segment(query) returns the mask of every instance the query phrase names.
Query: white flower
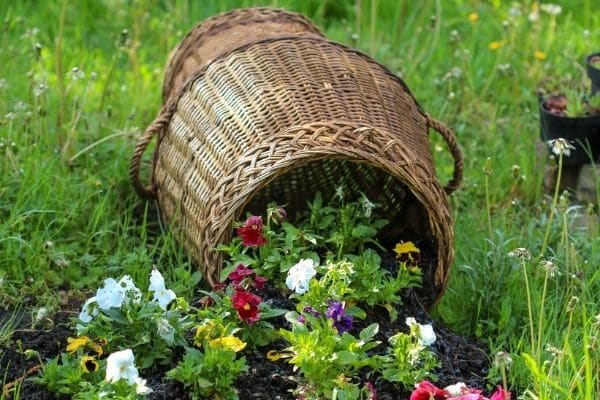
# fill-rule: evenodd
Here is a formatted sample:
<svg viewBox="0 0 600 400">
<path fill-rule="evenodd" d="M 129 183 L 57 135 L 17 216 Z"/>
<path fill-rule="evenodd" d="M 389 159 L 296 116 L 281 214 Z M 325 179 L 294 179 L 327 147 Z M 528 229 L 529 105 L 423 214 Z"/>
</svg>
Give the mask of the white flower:
<svg viewBox="0 0 600 400">
<path fill-rule="evenodd" d="M 96 291 L 96 301 L 101 310 L 107 310 L 111 308 L 119 308 L 122 306 L 123 300 L 124 295 L 121 287 L 115 279 L 109 278 L 104 281 L 104 285 Z"/>
<path fill-rule="evenodd" d="M 150 280 L 149 291 L 154 292 L 153 301 L 158 301 L 160 307 L 165 311 L 172 300 L 173 301 L 176 297 L 175 293 L 171 290 L 165 288 L 165 282 L 163 277 L 157 269 L 153 269 L 151 273 Z"/>
<path fill-rule="evenodd" d="M 456 384 L 445 387 L 445 389 L 449 394 L 452 397 L 454 397 L 462 395 L 468 393 L 468 389 L 465 383 L 463 382 L 457 382 Z"/>
<path fill-rule="evenodd" d="M 136 386 L 136 394 L 141 395 L 145 395 L 149 394 L 153 392 L 153 390 L 147 386 L 146 385 L 146 380 L 139 377 L 138 377 L 135 382 Z"/>
<path fill-rule="evenodd" d="M 575 148 L 570 142 L 563 138 L 556 139 L 547 141 L 547 143 L 550 147 L 553 153 L 558 156 L 563 155 L 569 157 L 570 155 L 570 150 L 574 150 Z"/>
<path fill-rule="evenodd" d="M 287 287 L 291 290 L 294 290 L 296 293 L 301 294 L 305 293 L 308 289 L 310 280 L 316 275 L 316 271 L 314 267 L 314 263 L 312 259 L 302 259 L 288 271 L 286 282 Z"/>
<path fill-rule="evenodd" d="M 110 354 L 107 359 L 106 376 L 105 380 L 110 383 L 114 383 L 122 379 L 126 379 L 128 384 L 130 385 L 136 384 L 136 382 L 139 377 L 138 371 L 134 364 L 134 355 L 131 349 L 127 349 Z"/>
<path fill-rule="evenodd" d="M 88 323 L 98 314 L 98 309 L 94 306 L 91 307 L 91 313 L 90 310 L 90 306 L 91 304 L 96 302 L 96 298 L 95 296 L 85 300 L 87 301 L 83 304 L 82 309 L 79 316 L 79 319 L 81 322 Z"/>
<path fill-rule="evenodd" d="M 98 289 L 96 295 L 96 301 L 100 309 L 107 310 L 111 308 L 119 308 L 124 304 L 128 304 L 130 299 L 135 303 L 139 303 L 141 300 L 141 292 L 135 285 L 129 275 L 124 275 L 117 283 L 113 278 L 109 278 L 104 281 L 104 286 Z"/>
<path fill-rule="evenodd" d="M 430 346 L 437 340 L 435 333 L 431 324 L 427 324 L 423 325 L 418 323 L 415 318 L 411 317 L 407 317 L 405 322 L 411 329 L 411 334 L 414 330 L 418 338 L 419 344 L 426 346 Z"/>
<path fill-rule="evenodd" d="M 562 7 L 559 5 L 551 3 L 542 3 L 544 4 L 540 4 L 540 10 L 544 12 L 554 16 L 559 15 L 562 11 Z"/>
<path fill-rule="evenodd" d="M 156 321 L 157 329 L 159 336 L 166 342 L 170 345 L 172 345 L 174 341 L 175 330 L 170 324 L 168 320 L 161 318 Z"/>
</svg>

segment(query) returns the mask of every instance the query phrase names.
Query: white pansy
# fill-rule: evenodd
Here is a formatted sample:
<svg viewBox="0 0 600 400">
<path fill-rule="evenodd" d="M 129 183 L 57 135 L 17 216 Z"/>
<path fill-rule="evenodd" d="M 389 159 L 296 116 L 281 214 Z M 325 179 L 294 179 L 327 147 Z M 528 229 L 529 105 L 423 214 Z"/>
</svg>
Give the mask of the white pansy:
<svg viewBox="0 0 600 400">
<path fill-rule="evenodd" d="M 124 295 L 122 288 L 116 280 L 112 278 L 107 278 L 109 279 L 104 280 L 104 285 L 97 290 L 96 295 L 96 301 L 101 310 L 107 310 L 111 308 L 119 308 L 122 306 Z"/>
<path fill-rule="evenodd" d="M 157 269 L 153 269 L 151 273 L 150 280 L 149 291 L 153 292 L 153 301 L 157 301 L 160 307 L 164 310 L 166 310 L 168 306 L 176 297 L 175 293 L 171 290 L 165 288 L 165 282 L 163 277 Z"/>
<path fill-rule="evenodd" d="M 449 394 L 450 396 L 454 397 L 462 395 L 468 392 L 468 388 L 464 382 L 457 382 L 456 384 L 445 387 L 445 389 Z"/>
<path fill-rule="evenodd" d="M 81 322 L 88 323 L 98 314 L 98 309 L 94 306 L 90 307 L 92 304 L 96 302 L 96 298 L 95 296 L 85 300 L 87 301 L 83 304 L 82 309 L 79 316 L 79 319 Z"/>
<path fill-rule="evenodd" d="M 299 294 L 305 293 L 308 289 L 310 280 L 316 275 L 316 271 L 314 267 L 314 261 L 311 259 L 302 259 L 288 271 L 286 280 L 286 284 L 289 289 L 294 291 Z"/>
<path fill-rule="evenodd" d="M 437 340 L 435 333 L 431 324 L 425 324 L 423 325 L 418 323 L 415 318 L 411 317 L 407 317 L 405 322 L 411 329 L 411 334 L 413 331 L 417 334 L 419 344 L 426 346 L 430 346 Z"/>
<path fill-rule="evenodd" d="M 156 321 L 157 331 L 159 335 L 167 344 L 172 345 L 174 342 L 175 329 L 171 325 L 168 320 L 161 318 Z"/>
<path fill-rule="evenodd" d="M 153 390 L 146 385 L 146 380 L 139 377 L 138 377 L 135 382 L 136 386 L 136 394 L 141 395 L 145 395 L 149 394 L 153 392 Z"/>
<path fill-rule="evenodd" d="M 136 287 L 132 279 L 129 275 L 124 275 L 119 281 L 119 285 L 121 286 L 123 293 L 124 302 L 127 304 L 130 298 L 135 304 L 140 303 L 142 295 L 141 291 Z"/>
<path fill-rule="evenodd" d="M 129 385 L 134 385 L 139 377 L 139 373 L 134 364 L 134 355 L 131 349 L 127 349 L 110 354 L 107 359 L 106 372 L 106 376 L 105 380 L 110 383 L 115 383 L 121 379 L 125 379 Z"/>
</svg>

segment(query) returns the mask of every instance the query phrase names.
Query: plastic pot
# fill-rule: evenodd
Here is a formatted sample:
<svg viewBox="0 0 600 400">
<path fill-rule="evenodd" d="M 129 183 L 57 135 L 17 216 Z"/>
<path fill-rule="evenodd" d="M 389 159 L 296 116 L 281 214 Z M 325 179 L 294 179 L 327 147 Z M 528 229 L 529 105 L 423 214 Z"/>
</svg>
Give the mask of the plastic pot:
<svg viewBox="0 0 600 400">
<path fill-rule="evenodd" d="M 540 130 L 541 138 L 544 142 L 555 139 L 563 138 L 569 141 L 575 148 L 568 157 L 564 157 L 563 162 L 564 165 L 579 165 L 589 163 L 593 160 L 597 161 L 600 154 L 600 116 L 580 117 L 568 117 L 555 114 L 547 110 L 545 106 L 545 98 L 540 103 Z"/>
<path fill-rule="evenodd" d="M 592 95 L 599 91 L 600 91 L 600 67 L 592 65 L 592 60 L 596 57 L 600 59 L 600 52 L 598 53 L 594 53 L 588 56 L 586 60 L 587 72 L 588 75 L 591 80 L 592 84 Z"/>
</svg>

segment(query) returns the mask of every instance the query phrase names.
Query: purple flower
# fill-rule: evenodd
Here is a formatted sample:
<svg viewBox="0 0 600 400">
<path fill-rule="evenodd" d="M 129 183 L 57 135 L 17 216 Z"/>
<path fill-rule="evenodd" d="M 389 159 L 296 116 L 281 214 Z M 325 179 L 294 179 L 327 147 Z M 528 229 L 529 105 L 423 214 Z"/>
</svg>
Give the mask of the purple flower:
<svg viewBox="0 0 600 400">
<path fill-rule="evenodd" d="M 310 306 L 306 306 L 303 308 L 303 312 L 311 315 L 316 318 L 320 317 L 321 315 L 321 313 L 314 309 L 314 308 Z"/>
<path fill-rule="evenodd" d="M 337 330 L 340 335 L 345 332 L 352 330 L 353 317 L 345 315 L 344 303 L 335 301 L 329 301 L 329 305 L 326 312 L 326 317 L 333 320 L 333 325 Z"/>
<path fill-rule="evenodd" d="M 304 324 L 306 320 L 306 319 L 303 315 L 299 315 L 297 319 L 297 320 L 300 324 Z"/>
</svg>

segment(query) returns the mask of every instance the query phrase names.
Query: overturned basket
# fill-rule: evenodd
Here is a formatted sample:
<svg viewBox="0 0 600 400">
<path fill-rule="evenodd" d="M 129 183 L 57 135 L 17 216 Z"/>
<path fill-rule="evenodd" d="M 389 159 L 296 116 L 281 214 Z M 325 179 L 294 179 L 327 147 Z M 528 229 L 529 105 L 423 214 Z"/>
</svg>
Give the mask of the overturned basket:
<svg viewBox="0 0 600 400">
<path fill-rule="evenodd" d="M 409 233 L 431 240 L 438 263 L 424 273 L 426 292 L 421 294 L 425 303 L 433 304 L 445 290 L 453 255 L 453 223 L 447 197 L 459 184 L 462 177 L 462 156 L 453 133 L 422 110 L 402 80 L 374 60 L 359 51 L 326 39 L 312 23 L 297 14 L 266 8 L 250 8 L 222 14 L 200 24 L 183 40 L 170 57 L 163 88 L 164 105 L 137 145 L 133 157 L 130 172 L 134 188 L 142 197 L 158 199 L 164 217 L 203 269 L 210 283 L 218 282 L 222 256 L 213 249 L 231 238 L 233 222 L 247 211 L 262 212 L 270 201 L 285 204 L 289 213 L 304 208 L 318 190 L 328 197 L 342 183 L 352 192 L 362 191 L 382 206 L 381 212 L 391 223 L 380 239 L 385 243 L 391 243 Z M 454 177 L 444 189 L 438 184 L 428 139 L 428 127 L 438 131 L 446 141 L 455 160 Z M 155 134 L 158 138 L 153 162 L 152 183 L 146 188 L 140 183 L 139 173 L 142 154 Z"/>
</svg>

